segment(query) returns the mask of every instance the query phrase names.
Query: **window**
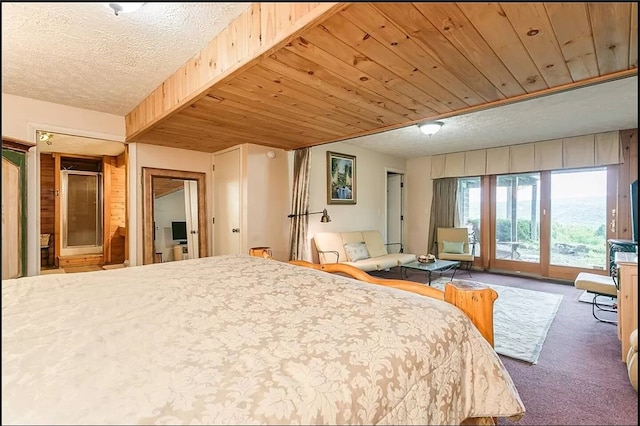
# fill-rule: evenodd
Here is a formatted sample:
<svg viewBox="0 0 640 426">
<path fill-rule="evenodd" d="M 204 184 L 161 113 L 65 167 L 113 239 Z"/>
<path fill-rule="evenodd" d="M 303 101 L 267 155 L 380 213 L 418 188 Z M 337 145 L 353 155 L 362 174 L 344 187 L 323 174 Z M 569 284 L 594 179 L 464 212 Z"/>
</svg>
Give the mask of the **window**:
<svg viewBox="0 0 640 426">
<path fill-rule="evenodd" d="M 470 177 L 466 178 L 459 178 L 457 182 L 458 183 L 457 192 L 457 202 L 458 216 L 460 220 L 459 226 L 464 227 L 466 226 L 469 230 L 470 246 L 475 242 L 474 252 L 474 256 L 480 256 L 480 246 L 479 242 L 481 221 L 481 181 L 480 177 Z"/>
<path fill-rule="evenodd" d="M 607 180 L 607 172 L 605 168 L 579 170 L 557 171 L 551 172 L 550 217 L 550 265 L 569 266 L 594 269 L 605 269 L 606 251 Z"/>
</svg>

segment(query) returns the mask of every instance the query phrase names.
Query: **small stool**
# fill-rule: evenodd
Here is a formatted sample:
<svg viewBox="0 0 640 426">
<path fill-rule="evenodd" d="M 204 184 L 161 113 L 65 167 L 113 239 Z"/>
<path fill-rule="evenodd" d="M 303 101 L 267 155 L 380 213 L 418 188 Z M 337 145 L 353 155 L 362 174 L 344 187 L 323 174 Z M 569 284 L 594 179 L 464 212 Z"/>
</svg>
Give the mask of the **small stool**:
<svg viewBox="0 0 640 426">
<path fill-rule="evenodd" d="M 585 272 L 580 272 L 574 282 L 575 288 L 582 289 L 594 294 L 592 305 L 592 314 L 597 320 L 606 323 L 617 324 L 617 321 L 603 319 L 598 317 L 596 314 L 596 308 L 601 311 L 610 312 L 617 312 L 617 309 L 612 309 L 597 302 L 597 298 L 601 296 L 612 297 L 617 297 L 617 293 L 618 289 L 614 280 L 611 276 L 607 276 Z"/>
<path fill-rule="evenodd" d="M 269 259 L 273 258 L 272 257 L 272 251 L 270 247 L 254 247 L 250 248 L 249 253 L 252 256 L 261 257 Z"/>
</svg>

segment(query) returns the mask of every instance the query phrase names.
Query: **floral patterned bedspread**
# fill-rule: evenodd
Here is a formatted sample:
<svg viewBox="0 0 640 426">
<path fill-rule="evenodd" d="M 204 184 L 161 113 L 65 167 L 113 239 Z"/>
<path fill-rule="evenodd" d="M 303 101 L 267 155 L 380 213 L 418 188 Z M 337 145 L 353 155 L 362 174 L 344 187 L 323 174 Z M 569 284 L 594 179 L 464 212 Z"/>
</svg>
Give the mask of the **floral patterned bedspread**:
<svg viewBox="0 0 640 426">
<path fill-rule="evenodd" d="M 268 259 L 241 255 L 222 256 L 96 272 L 29 277 L 2 281 L 2 424 L 459 424 L 464 418 L 489 416 L 518 418 L 526 411 L 512 381 L 493 349 L 458 309 L 442 301 Z"/>
</svg>

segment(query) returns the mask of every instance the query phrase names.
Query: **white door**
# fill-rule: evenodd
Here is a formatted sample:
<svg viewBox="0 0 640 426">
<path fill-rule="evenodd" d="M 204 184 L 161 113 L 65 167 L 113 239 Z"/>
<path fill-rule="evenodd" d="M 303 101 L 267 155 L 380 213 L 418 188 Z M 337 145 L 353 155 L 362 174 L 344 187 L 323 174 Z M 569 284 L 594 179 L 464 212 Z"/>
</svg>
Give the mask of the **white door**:
<svg viewBox="0 0 640 426">
<path fill-rule="evenodd" d="M 241 176 L 240 149 L 234 149 L 223 153 L 214 155 L 214 163 L 215 167 L 214 174 L 214 254 L 217 255 L 242 253 L 241 234 L 242 230 L 240 226 L 241 220 Z"/>
<path fill-rule="evenodd" d="M 402 174 L 389 172 L 387 175 L 387 243 L 392 245 L 387 246 L 390 253 L 398 253 L 403 246 L 403 233 L 402 224 L 403 222 L 402 195 L 403 186 L 402 181 Z"/>
<path fill-rule="evenodd" d="M 197 181 L 193 180 L 185 180 L 184 183 L 185 211 L 187 234 L 187 243 L 188 259 L 194 259 L 199 258 L 199 240 L 198 203 L 198 194 Z"/>
<path fill-rule="evenodd" d="M 2 279 L 17 278 L 20 274 L 20 230 L 20 206 L 21 202 L 20 193 L 20 169 L 11 162 L 3 158 L 2 161 Z"/>
</svg>

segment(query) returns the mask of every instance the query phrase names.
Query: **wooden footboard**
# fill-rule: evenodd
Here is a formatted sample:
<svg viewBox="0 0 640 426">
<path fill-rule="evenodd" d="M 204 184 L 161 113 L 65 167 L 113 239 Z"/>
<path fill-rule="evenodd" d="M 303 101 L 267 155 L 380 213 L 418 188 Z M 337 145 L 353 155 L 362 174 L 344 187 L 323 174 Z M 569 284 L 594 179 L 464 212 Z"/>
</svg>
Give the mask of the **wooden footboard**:
<svg viewBox="0 0 640 426">
<path fill-rule="evenodd" d="M 498 296 L 495 290 L 481 284 L 461 283 L 446 283 L 444 291 L 413 281 L 377 278 L 353 266 L 338 263 L 328 264 L 316 264 L 300 260 L 293 260 L 288 263 L 331 273 L 343 274 L 367 283 L 382 285 L 412 292 L 436 299 L 446 301 L 456 306 L 467 315 L 485 338 L 493 346 L 494 342 L 493 325 L 493 305 Z"/>
</svg>

